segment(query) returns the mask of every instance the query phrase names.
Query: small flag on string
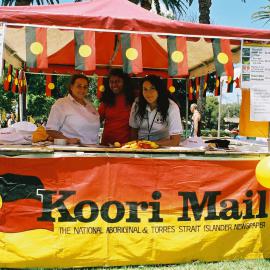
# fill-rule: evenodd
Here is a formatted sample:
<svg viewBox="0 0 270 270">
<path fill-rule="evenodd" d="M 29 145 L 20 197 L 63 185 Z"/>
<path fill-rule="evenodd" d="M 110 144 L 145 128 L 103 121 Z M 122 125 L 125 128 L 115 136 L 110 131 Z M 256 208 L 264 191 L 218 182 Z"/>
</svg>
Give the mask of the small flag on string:
<svg viewBox="0 0 270 270">
<path fill-rule="evenodd" d="M 13 80 L 12 88 L 12 92 L 14 93 L 18 92 L 18 87 L 19 81 L 18 80 L 19 70 L 16 70 L 15 73 Z"/>
<path fill-rule="evenodd" d="M 218 76 L 222 76 L 224 75 L 233 77 L 234 75 L 234 71 L 232 59 L 232 53 L 230 47 L 230 41 L 227 39 L 213 39 L 212 44 L 214 56 L 214 60 L 216 69 Z"/>
<path fill-rule="evenodd" d="M 214 94 L 215 96 L 219 96 L 220 94 L 220 78 L 216 73 L 216 78 L 215 89 Z"/>
<path fill-rule="evenodd" d="M 172 78 L 168 78 L 167 81 L 167 87 L 168 91 L 172 94 L 175 93 L 175 89 L 176 90 L 174 85 L 173 84 L 173 79 Z"/>
<path fill-rule="evenodd" d="M 227 93 L 232 93 L 233 92 L 234 82 L 233 78 L 230 76 L 228 76 L 227 79 Z"/>
<path fill-rule="evenodd" d="M 91 31 L 87 31 L 77 30 L 75 32 L 74 30 L 75 46 L 75 69 L 78 70 L 88 71 L 92 71 L 96 69 L 96 58 L 95 37 L 95 32 Z"/>
<path fill-rule="evenodd" d="M 203 97 L 206 97 L 206 93 L 208 84 L 208 79 L 209 75 L 207 73 L 204 77 L 203 75 L 204 82 L 203 91 Z"/>
<path fill-rule="evenodd" d="M 132 74 L 130 73 L 136 74 L 140 73 L 143 71 L 142 62 L 142 53 L 141 36 L 137 34 L 130 34 L 125 33 L 121 34 L 122 57 L 123 65 L 123 71 L 128 74 Z"/>
<path fill-rule="evenodd" d="M 168 36 L 167 38 L 168 58 L 168 72 L 169 76 L 177 76 L 184 77 L 188 76 L 188 68 L 187 51 L 186 38 L 182 37 Z"/>
<path fill-rule="evenodd" d="M 20 70 L 19 72 L 18 79 L 18 91 L 21 95 L 21 93 L 26 93 L 27 83 L 25 74 L 24 70 Z"/>
<path fill-rule="evenodd" d="M 188 97 L 189 101 L 192 101 L 193 100 L 193 96 L 194 90 L 193 83 L 192 79 L 189 79 L 188 84 Z"/>
<path fill-rule="evenodd" d="M 47 49 L 47 28 L 25 27 L 25 31 L 26 51 L 26 65 L 31 68 L 47 68 L 48 66 Z"/>
<path fill-rule="evenodd" d="M 103 77 L 98 77 L 97 84 L 97 98 L 100 99 L 101 99 L 102 96 L 105 90 L 104 84 L 103 81 Z"/>
<path fill-rule="evenodd" d="M 200 84 L 200 78 L 198 77 L 195 78 L 196 93 L 196 100 L 200 99 L 199 98 Z"/>
<path fill-rule="evenodd" d="M 4 81 L 4 85 L 3 86 L 5 91 L 9 91 L 10 89 L 12 77 L 12 73 L 13 67 L 14 66 L 10 65 L 9 64 L 7 74 Z"/>
<path fill-rule="evenodd" d="M 241 88 L 240 84 L 240 80 L 238 76 L 234 81 L 236 83 L 235 88 Z"/>
<path fill-rule="evenodd" d="M 46 74 L 46 88 L 45 92 L 46 96 L 51 97 L 51 91 L 55 89 L 55 82 L 54 84 L 52 75 L 48 74 L 47 76 Z"/>
</svg>

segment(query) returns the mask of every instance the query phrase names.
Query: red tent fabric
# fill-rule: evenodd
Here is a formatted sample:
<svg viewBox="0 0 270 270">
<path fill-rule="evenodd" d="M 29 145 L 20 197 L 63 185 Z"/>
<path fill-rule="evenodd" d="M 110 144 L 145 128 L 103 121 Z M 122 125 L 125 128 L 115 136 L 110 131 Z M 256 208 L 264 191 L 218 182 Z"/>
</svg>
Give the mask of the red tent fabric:
<svg viewBox="0 0 270 270">
<path fill-rule="evenodd" d="M 270 39 L 270 31 L 266 30 L 248 29 L 237 28 L 214 25 L 208 25 L 175 21 L 170 20 L 148 11 L 126 0 L 90 0 L 85 2 L 73 3 L 68 3 L 56 5 L 40 6 L 22 6 L 0 7 L 0 21 L 8 23 L 30 24 L 63 26 L 68 27 L 78 27 L 96 29 L 101 29 L 125 31 L 132 31 L 156 33 L 192 35 L 205 36 L 215 36 L 241 38 Z"/>
</svg>

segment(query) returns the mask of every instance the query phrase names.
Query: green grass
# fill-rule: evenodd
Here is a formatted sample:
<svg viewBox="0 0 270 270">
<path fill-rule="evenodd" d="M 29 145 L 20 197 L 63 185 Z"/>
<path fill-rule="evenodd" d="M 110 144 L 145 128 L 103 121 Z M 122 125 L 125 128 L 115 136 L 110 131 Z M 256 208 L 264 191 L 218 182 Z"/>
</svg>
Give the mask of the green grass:
<svg viewBox="0 0 270 270">
<path fill-rule="evenodd" d="M 197 262 L 175 265 L 162 265 L 140 266 L 132 266 L 114 267 L 110 267 L 82 268 L 66 268 L 65 270 L 77 269 L 84 270 L 234 270 L 232 269 L 241 270 L 270 270 L 270 259 L 258 259 L 256 260 L 241 260 L 237 261 L 215 262 L 209 263 Z M 47 268 L 28 268 L 34 270 L 42 270 Z M 5 270 L 11 270 L 6 268 L 0 268 L 0 269 Z M 52 269 L 60 270 L 56 268 Z"/>
</svg>

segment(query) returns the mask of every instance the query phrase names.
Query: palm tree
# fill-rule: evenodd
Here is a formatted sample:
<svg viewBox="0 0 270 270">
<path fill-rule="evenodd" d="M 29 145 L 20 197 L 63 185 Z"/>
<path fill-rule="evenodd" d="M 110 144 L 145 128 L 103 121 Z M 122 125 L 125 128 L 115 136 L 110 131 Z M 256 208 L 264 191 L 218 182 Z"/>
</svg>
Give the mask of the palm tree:
<svg viewBox="0 0 270 270">
<path fill-rule="evenodd" d="M 263 7 L 262 7 L 260 11 L 256 12 L 252 15 L 252 18 L 255 20 L 266 20 L 265 23 L 265 24 L 269 22 L 270 20 L 270 5 L 268 5 Z M 268 0 L 269 1 L 270 3 L 270 0 Z"/>
</svg>

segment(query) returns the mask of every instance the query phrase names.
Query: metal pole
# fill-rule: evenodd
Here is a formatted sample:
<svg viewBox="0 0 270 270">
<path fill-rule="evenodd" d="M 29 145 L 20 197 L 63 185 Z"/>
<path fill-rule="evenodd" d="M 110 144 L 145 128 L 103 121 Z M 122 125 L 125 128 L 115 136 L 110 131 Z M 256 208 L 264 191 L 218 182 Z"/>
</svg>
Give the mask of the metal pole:
<svg viewBox="0 0 270 270">
<path fill-rule="evenodd" d="M 218 130 L 217 137 L 220 138 L 220 131 L 221 117 L 221 113 L 222 97 L 222 91 L 224 79 L 221 83 L 220 90 L 219 104 L 218 119 Z"/>
<path fill-rule="evenodd" d="M 189 91 L 188 86 L 188 79 L 186 79 L 186 121 L 185 134 L 185 138 L 189 137 L 188 136 L 188 118 L 189 112 L 188 95 Z"/>
</svg>

